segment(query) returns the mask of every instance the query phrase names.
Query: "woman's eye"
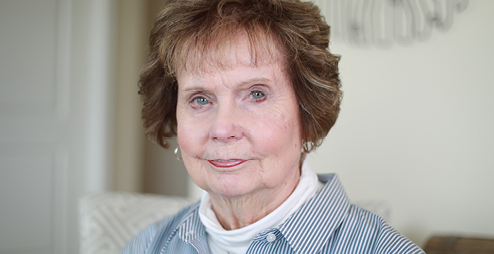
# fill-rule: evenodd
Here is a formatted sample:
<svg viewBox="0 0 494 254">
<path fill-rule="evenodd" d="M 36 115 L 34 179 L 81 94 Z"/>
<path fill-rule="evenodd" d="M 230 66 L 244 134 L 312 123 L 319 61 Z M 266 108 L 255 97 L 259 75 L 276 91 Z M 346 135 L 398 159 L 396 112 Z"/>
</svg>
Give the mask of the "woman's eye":
<svg viewBox="0 0 494 254">
<path fill-rule="evenodd" d="M 201 106 L 209 104 L 209 102 L 206 98 L 202 97 L 198 97 L 194 99 L 194 101 L 197 105 Z"/>
<path fill-rule="evenodd" d="M 251 97 L 254 99 L 260 99 L 264 97 L 266 95 L 263 92 L 259 91 L 252 91 L 251 93 Z"/>
</svg>

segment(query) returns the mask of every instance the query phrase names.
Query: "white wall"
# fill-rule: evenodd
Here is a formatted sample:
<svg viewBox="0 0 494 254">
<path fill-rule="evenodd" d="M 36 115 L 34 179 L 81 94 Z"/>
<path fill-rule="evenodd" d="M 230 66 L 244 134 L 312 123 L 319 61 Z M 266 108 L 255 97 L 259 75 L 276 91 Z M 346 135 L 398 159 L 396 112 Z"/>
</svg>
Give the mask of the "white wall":
<svg viewBox="0 0 494 254">
<path fill-rule="evenodd" d="M 80 198 L 89 191 L 101 191 L 110 189 L 112 184 L 110 176 L 112 164 L 110 127 L 112 94 L 114 45 L 113 31 L 116 6 L 116 0 L 15 0 L 0 0 L 0 254 L 24 253 L 51 254 L 79 253 L 78 204 Z"/>
<path fill-rule="evenodd" d="M 145 142 L 144 131 L 141 119 L 141 105 L 140 97 L 137 93 L 138 89 L 137 83 L 139 78 L 139 71 L 146 61 L 147 39 L 149 35 L 148 22 L 148 15 L 147 1 L 121 0 L 117 2 L 119 6 L 118 25 L 118 35 L 117 80 L 115 88 L 115 117 L 114 132 L 115 130 L 114 149 L 115 166 L 114 175 L 114 186 L 116 191 L 126 191 L 135 192 L 143 190 L 144 146 Z"/>
<path fill-rule="evenodd" d="M 331 52 L 342 55 L 340 66 L 343 89 L 345 93 L 340 118 L 322 146 L 310 158 L 312 167 L 318 172 L 337 172 L 351 200 L 378 199 L 387 201 L 391 208 L 391 224 L 421 246 L 430 235 L 437 233 L 468 235 L 494 236 L 494 185 L 492 181 L 494 177 L 494 80 L 494 14 L 494 0 L 472 0 L 465 12 L 455 17 L 453 27 L 446 33 L 435 32 L 427 42 L 418 42 L 410 46 L 395 46 L 390 49 L 365 48 L 347 45 L 340 40 L 332 40 Z"/>
</svg>

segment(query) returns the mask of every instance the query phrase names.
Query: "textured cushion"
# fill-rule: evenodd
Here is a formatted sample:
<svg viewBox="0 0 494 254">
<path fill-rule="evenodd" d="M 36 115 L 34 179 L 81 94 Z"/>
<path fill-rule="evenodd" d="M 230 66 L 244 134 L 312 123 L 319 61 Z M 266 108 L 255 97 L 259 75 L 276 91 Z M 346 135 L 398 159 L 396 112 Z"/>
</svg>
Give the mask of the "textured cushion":
<svg viewBox="0 0 494 254">
<path fill-rule="evenodd" d="M 118 254 L 125 246 L 137 233 L 148 225 L 163 218 L 178 212 L 180 209 L 193 202 L 192 200 L 173 196 L 166 196 L 146 194 L 126 193 L 100 193 L 86 196 L 81 200 L 79 209 L 81 254 Z"/>
</svg>

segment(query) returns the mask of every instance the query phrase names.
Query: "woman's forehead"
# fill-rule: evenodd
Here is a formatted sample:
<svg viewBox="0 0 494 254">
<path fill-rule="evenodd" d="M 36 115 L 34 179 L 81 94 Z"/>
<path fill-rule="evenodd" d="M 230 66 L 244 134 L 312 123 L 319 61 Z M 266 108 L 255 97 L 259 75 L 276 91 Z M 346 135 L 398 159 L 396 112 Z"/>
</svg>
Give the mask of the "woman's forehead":
<svg viewBox="0 0 494 254">
<path fill-rule="evenodd" d="M 241 65 L 256 66 L 268 64 L 280 64 L 284 63 L 284 58 L 282 52 L 272 38 L 264 35 L 250 36 L 245 32 L 241 32 L 223 39 L 211 41 L 208 45 L 193 46 L 186 50 L 187 53 L 177 58 L 177 74 L 182 73 L 197 73 L 206 72 L 211 69 L 226 69 L 231 68 L 236 65 Z"/>
</svg>

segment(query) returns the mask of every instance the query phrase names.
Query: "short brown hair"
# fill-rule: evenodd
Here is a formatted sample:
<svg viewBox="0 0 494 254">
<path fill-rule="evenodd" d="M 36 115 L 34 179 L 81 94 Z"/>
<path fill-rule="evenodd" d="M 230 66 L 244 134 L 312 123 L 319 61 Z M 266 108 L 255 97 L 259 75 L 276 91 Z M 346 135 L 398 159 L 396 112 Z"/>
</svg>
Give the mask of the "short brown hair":
<svg viewBox="0 0 494 254">
<path fill-rule="evenodd" d="M 339 56 L 331 54 L 328 50 L 330 29 L 321 15 L 318 7 L 311 3 L 294 0 L 175 0 L 166 5 L 158 17 L 151 32 L 149 44 L 149 61 L 140 75 L 139 85 L 143 103 L 142 117 L 147 136 L 163 147 L 168 148 L 167 138 L 175 136 L 177 124 L 176 113 L 178 85 L 176 75 L 178 70 L 187 68 L 186 64 L 189 53 L 193 51 L 196 57 L 203 58 L 211 50 L 221 50 L 220 41 L 232 39 L 236 32 L 245 31 L 252 45 L 258 45 L 260 40 L 267 36 L 275 43 L 284 59 L 284 65 L 298 101 L 304 150 L 308 152 L 319 146 L 337 119 L 342 95 L 338 69 Z"/>
</svg>

